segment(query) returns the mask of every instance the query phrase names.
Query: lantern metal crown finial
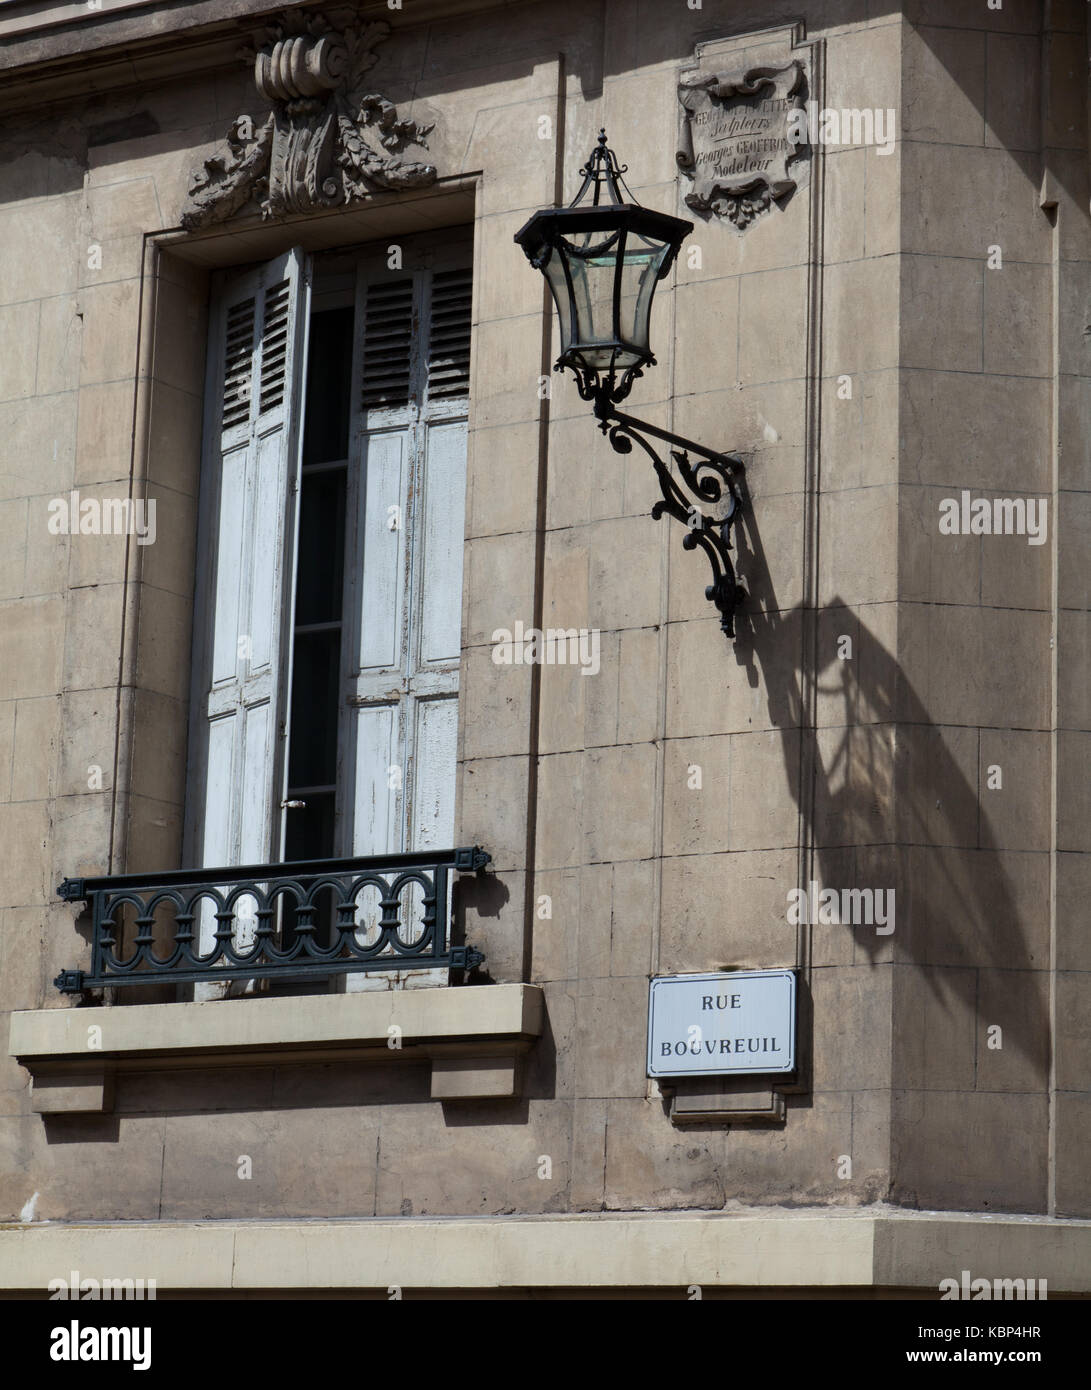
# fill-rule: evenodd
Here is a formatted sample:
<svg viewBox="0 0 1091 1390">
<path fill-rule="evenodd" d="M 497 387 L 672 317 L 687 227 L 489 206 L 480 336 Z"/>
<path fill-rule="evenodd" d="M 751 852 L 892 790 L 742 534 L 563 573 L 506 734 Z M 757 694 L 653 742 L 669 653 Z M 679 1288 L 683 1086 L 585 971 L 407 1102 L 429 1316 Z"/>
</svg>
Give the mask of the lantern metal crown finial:
<svg viewBox="0 0 1091 1390">
<path fill-rule="evenodd" d="M 624 183 L 622 176 L 628 170 L 628 166 L 619 166 L 616 155 L 608 146 L 605 128 L 601 128 L 596 146 L 581 171 L 584 175 L 584 182 L 570 206 L 575 206 L 582 202 L 593 180 L 594 186 L 593 206 L 602 203 L 601 193 L 603 184 L 607 184 L 607 190 L 611 196 L 605 201 L 617 205 L 624 203 L 619 186 Z M 626 186 L 633 204 L 638 202 Z"/>
<path fill-rule="evenodd" d="M 735 480 L 744 467 L 738 456 L 720 453 L 617 411 L 616 407 L 655 358 L 650 345 L 650 314 L 655 287 L 669 272 L 693 223 L 639 205 L 623 179 L 628 166 L 619 164 L 603 129 L 581 173 L 584 181 L 571 205 L 538 210 L 514 237 L 533 267 L 543 272 L 557 308 L 562 348 L 554 370 L 572 369 L 581 398 L 594 402 L 594 413 L 616 452 L 631 453 L 635 441 L 650 457 L 663 497 L 653 505 L 652 516 L 672 515 L 687 527 L 683 548 L 703 548 L 713 568 L 713 581 L 704 592 L 719 611 L 722 631 L 734 637 L 733 613 L 744 592 L 736 582 L 730 554 L 730 528 L 738 515 L 743 499 Z M 668 442 L 676 473 L 660 456 L 650 439 Z"/>
</svg>

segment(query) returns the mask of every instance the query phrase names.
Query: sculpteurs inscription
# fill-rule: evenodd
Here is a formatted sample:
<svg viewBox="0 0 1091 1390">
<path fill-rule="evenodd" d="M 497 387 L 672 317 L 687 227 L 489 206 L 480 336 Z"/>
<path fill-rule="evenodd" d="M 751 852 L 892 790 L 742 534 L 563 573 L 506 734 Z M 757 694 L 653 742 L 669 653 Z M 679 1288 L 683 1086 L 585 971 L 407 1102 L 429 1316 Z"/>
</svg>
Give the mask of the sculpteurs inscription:
<svg viewBox="0 0 1091 1390">
<path fill-rule="evenodd" d="M 808 147 L 799 137 L 798 113 L 804 106 L 805 78 L 801 62 L 793 61 L 782 67 L 755 67 L 733 74 L 698 72 L 685 75 L 679 83 L 681 117 L 677 161 L 683 172 L 693 179 L 693 188 L 684 199 L 693 211 L 725 217 L 741 231 L 770 206 L 797 186 L 787 166 Z"/>
</svg>

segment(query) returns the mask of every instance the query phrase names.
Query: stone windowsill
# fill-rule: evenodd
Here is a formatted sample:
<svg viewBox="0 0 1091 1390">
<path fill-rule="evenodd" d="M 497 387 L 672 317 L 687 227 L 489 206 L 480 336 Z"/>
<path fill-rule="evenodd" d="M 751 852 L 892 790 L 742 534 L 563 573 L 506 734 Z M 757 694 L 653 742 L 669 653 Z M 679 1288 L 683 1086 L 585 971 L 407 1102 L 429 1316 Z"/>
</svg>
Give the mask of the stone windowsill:
<svg viewBox="0 0 1091 1390">
<path fill-rule="evenodd" d="M 399 1060 L 432 1062 L 432 1097 L 445 1100 L 512 1097 L 519 1094 L 521 1059 L 542 1031 L 542 989 L 532 985 L 511 984 L 166 1004 L 17 1011 L 11 1018 L 9 1050 L 31 1074 L 34 1109 L 44 1113 L 102 1111 L 112 1108 L 113 1077 L 117 1071 L 230 1064 L 244 1058 L 248 1063 L 371 1058 L 388 1063 Z"/>
</svg>

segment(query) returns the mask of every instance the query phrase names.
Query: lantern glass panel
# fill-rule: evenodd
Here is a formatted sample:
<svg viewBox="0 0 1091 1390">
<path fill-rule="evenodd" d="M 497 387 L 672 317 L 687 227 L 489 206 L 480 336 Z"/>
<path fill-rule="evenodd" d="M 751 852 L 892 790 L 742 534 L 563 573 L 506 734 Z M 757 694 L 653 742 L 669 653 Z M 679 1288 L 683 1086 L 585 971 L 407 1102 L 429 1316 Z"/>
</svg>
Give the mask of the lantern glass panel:
<svg viewBox="0 0 1091 1390">
<path fill-rule="evenodd" d="M 576 253 L 569 255 L 568 262 L 573 288 L 576 312 L 576 346 L 583 350 L 593 346 L 612 342 L 612 287 L 615 261 L 612 248 L 605 251 L 602 233 L 595 236 L 584 236 L 574 239 Z"/>
<path fill-rule="evenodd" d="M 611 235 L 598 231 L 560 240 L 544 269 L 559 313 L 562 357 L 572 352 L 587 367 L 604 370 L 634 366 L 648 357 L 649 316 L 652 293 L 670 246 L 627 232 Z M 615 319 L 615 285 L 618 291 Z"/>
<path fill-rule="evenodd" d="M 664 260 L 670 248 L 667 244 L 629 233 L 620 266 L 621 283 L 619 312 L 621 336 L 643 354 L 650 352 L 649 338 L 651 301 Z"/>
<path fill-rule="evenodd" d="M 563 248 L 554 248 L 543 270 L 558 311 L 561 339 L 561 355 L 566 354 L 572 346 L 575 338 L 572 297 L 569 292 L 568 280 L 565 270 L 567 255 Z"/>
<path fill-rule="evenodd" d="M 613 307 L 618 237 L 593 232 L 562 241 L 547 270 L 547 274 L 556 267 L 556 278 L 549 277 L 561 314 L 562 354 L 574 349 L 585 365 L 608 368 L 620 344 L 615 333 Z M 564 265 L 571 283 L 571 294 L 564 278 Z"/>
</svg>

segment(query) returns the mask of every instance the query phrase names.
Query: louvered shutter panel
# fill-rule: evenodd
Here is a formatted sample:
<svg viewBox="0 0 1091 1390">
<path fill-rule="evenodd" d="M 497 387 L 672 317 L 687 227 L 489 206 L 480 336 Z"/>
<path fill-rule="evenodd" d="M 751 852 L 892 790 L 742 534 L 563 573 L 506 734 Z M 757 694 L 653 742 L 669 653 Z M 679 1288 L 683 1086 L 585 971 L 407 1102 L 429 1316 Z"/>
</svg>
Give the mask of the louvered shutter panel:
<svg viewBox="0 0 1091 1390">
<path fill-rule="evenodd" d="M 427 393 L 430 401 L 467 396 L 469 383 L 472 273 L 469 268 L 437 273 L 432 276 Z"/>
<path fill-rule="evenodd" d="M 360 380 L 360 404 L 363 409 L 398 409 L 408 406 L 411 384 L 414 311 L 414 285 L 412 277 L 369 286 L 364 303 L 363 347 Z"/>
<path fill-rule="evenodd" d="M 199 588 L 194 648 L 194 689 L 187 836 L 190 863 L 210 866 L 276 862 L 280 855 L 288 676 L 286 631 L 291 606 L 295 500 L 307 310 L 302 251 L 295 250 L 261 268 L 221 284 L 211 310 L 206 442 L 203 463 Z"/>
<path fill-rule="evenodd" d="M 367 279 L 362 271 L 358 303 L 355 507 L 356 640 L 348 691 L 355 787 L 350 812 L 353 853 L 378 855 L 453 844 L 461 616 L 462 566 L 472 280 L 468 266 Z"/>
</svg>

